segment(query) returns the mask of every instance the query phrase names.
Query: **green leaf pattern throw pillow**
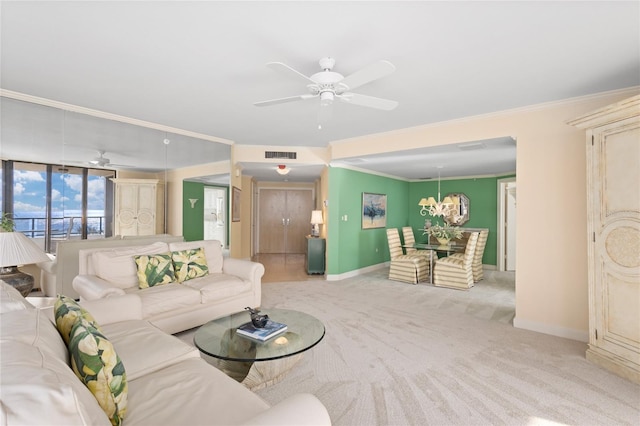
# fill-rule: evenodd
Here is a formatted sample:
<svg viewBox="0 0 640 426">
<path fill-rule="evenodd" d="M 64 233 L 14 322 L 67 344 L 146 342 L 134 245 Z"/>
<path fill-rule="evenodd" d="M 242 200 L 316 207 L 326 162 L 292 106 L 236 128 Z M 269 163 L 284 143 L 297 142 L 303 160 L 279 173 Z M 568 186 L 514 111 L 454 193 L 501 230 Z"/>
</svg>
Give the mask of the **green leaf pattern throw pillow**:
<svg viewBox="0 0 640 426">
<path fill-rule="evenodd" d="M 204 248 L 199 248 L 172 252 L 172 256 L 176 274 L 177 282 L 183 282 L 195 278 L 204 276 L 208 274 L 208 268 L 205 256 Z"/>
<path fill-rule="evenodd" d="M 99 330 L 99 328 L 95 320 L 92 315 L 78 304 L 75 300 L 64 295 L 60 295 L 59 294 L 54 306 L 54 314 L 56 326 L 67 346 L 69 343 L 71 331 L 76 321 L 81 318 L 92 324 L 95 328 Z"/>
<path fill-rule="evenodd" d="M 173 267 L 171 252 L 149 255 L 140 255 L 134 257 L 137 267 L 137 273 L 139 284 L 139 288 L 146 288 L 170 283 L 175 280 L 174 265 Z"/>
<path fill-rule="evenodd" d="M 78 319 L 72 329 L 69 350 L 72 369 L 77 376 L 87 387 L 92 393 L 101 407 L 109 418 L 113 425 L 121 425 L 127 409 L 127 399 L 128 387 L 125 369 L 112 344 L 92 323 L 82 319 Z"/>
</svg>

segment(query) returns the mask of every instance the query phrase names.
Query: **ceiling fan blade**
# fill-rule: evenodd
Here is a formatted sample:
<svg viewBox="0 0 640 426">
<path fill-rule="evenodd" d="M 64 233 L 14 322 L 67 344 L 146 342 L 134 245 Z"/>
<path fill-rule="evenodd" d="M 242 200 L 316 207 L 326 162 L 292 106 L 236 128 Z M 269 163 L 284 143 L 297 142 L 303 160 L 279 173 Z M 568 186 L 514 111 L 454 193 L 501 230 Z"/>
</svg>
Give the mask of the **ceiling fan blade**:
<svg viewBox="0 0 640 426">
<path fill-rule="evenodd" d="M 379 109 L 384 110 L 392 110 L 396 108 L 399 102 L 390 100 L 364 95 L 352 93 L 347 93 L 342 95 L 337 96 L 340 100 L 346 103 Z"/>
<path fill-rule="evenodd" d="M 370 82 L 389 75 L 395 71 L 396 67 L 388 61 L 385 60 L 381 60 L 365 67 L 344 78 L 339 84 L 346 87 L 345 91 L 354 89 Z"/>
<path fill-rule="evenodd" d="M 255 102 L 254 105 L 257 106 L 268 106 L 277 104 L 290 102 L 310 99 L 319 95 L 306 94 L 302 94 L 304 95 L 300 95 L 283 98 L 269 100 L 265 101 Z"/>
<path fill-rule="evenodd" d="M 315 84 L 315 82 L 305 75 L 285 64 L 280 62 L 271 62 L 266 64 L 266 66 L 274 70 L 285 73 L 289 75 L 295 76 L 296 78 L 304 80 L 305 84 L 311 83 Z"/>
</svg>

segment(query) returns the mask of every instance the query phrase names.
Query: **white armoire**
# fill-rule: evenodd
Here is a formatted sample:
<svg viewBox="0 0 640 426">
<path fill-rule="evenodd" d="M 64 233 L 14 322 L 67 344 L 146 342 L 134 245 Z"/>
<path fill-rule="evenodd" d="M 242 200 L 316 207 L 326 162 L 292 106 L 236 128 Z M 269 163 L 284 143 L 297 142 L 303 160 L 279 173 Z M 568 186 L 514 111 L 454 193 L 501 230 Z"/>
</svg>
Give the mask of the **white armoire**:
<svg viewBox="0 0 640 426">
<path fill-rule="evenodd" d="M 569 124 L 586 130 L 587 155 L 588 259 L 589 321 L 589 345 L 586 355 L 587 359 L 619 375 L 640 384 L 640 96 L 636 96 L 571 120 Z"/>
<path fill-rule="evenodd" d="M 132 179 L 114 178 L 111 180 L 115 183 L 114 212 L 114 234 L 122 236 L 135 236 L 152 235 L 157 234 L 158 228 L 161 224 L 162 216 L 162 210 L 158 208 L 161 204 L 162 194 L 160 190 L 159 180 L 155 179 Z"/>
</svg>

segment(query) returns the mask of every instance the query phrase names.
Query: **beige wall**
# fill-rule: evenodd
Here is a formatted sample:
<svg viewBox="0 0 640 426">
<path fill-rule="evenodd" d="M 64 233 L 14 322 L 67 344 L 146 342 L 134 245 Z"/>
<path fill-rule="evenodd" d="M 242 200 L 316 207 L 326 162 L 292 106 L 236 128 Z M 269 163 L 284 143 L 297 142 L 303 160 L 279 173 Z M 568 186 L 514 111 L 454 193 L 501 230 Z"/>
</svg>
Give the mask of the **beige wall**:
<svg viewBox="0 0 640 426">
<path fill-rule="evenodd" d="M 586 148 L 584 132 L 564 123 L 569 120 L 590 111 L 637 94 L 636 89 L 593 96 L 407 129 L 399 131 L 334 142 L 328 149 L 333 159 L 508 136 L 517 138 L 517 186 L 516 311 L 515 326 L 587 342 L 588 324 L 587 283 L 586 184 L 585 170 Z M 242 222 L 231 223 L 231 256 L 236 257 L 247 257 L 251 247 L 251 181 L 249 177 L 236 176 L 231 173 L 232 184 L 243 190 Z M 182 200 L 182 178 L 215 173 L 206 166 L 200 171 L 175 171 L 170 173 L 169 186 L 169 200 Z M 182 213 L 169 208 L 169 232 L 182 229 Z M 324 170 L 316 197 L 318 201 L 329 199 L 326 169 Z M 327 210 L 323 205 L 324 217 L 328 222 Z M 326 236 L 327 223 L 321 230 Z M 182 203 L 170 203 L 172 208 Z"/>
<path fill-rule="evenodd" d="M 446 144 L 505 136 L 517 137 L 517 182 L 516 311 L 515 326 L 587 342 L 588 324 L 586 206 L 586 145 L 584 132 L 565 124 L 570 119 L 614 102 L 637 94 L 637 90 L 615 92 L 496 114 L 481 116 L 332 143 L 333 159 L 351 156 Z"/>
</svg>

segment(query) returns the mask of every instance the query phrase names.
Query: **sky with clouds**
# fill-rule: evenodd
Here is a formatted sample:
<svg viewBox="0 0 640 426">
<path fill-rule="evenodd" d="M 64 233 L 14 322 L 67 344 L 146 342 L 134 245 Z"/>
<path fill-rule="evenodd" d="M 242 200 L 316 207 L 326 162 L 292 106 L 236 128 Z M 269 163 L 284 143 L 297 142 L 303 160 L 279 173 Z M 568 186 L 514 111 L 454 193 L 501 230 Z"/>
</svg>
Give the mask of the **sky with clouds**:
<svg viewBox="0 0 640 426">
<path fill-rule="evenodd" d="M 22 170 L 14 170 L 14 211 L 16 215 L 27 212 L 45 212 L 46 206 L 46 174 L 42 172 Z M 82 176 L 75 174 L 52 173 L 52 208 L 54 215 L 67 211 L 81 211 L 82 193 Z M 105 178 L 101 176 L 90 176 L 88 178 L 88 210 L 104 210 L 105 196 Z"/>
</svg>

